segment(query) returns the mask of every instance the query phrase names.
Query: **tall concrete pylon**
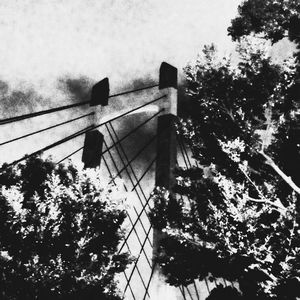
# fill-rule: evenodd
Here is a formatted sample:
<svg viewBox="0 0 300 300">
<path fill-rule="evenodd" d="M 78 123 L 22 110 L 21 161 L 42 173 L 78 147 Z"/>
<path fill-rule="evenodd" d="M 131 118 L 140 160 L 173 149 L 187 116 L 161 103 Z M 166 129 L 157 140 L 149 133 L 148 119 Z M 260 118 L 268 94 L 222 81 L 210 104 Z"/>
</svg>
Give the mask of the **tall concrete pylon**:
<svg viewBox="0 0 300 300">
<path fill-rule="evenodd" d="M 175 183 L 174 170 L 176 166 L 177 150 L 176 133 L 175 122 L 177 118 L 177 104 L 178 100 L 177 85 L 177 80 L 178 73 L 176 68 L 164 62 L 160 66 L 159 88 L 166 96 L 161 105 L 164 110 L 164 114 L 158 117 L 157 132 L 157 158 L 156 163 L 155 186 L 163 187 L 170 191 L 171 191 Z M 153 267 L 153 274 L 150 286 L 150 292 L 151 299 L 160 300 L 171 300 L 180 299 L 179 289 L 167 284 L 160 268 L 156 261 L 158 250 L 163 234 L 160 230 L 153 228 L 153 257 L 152 261 Z"/>
</svg>

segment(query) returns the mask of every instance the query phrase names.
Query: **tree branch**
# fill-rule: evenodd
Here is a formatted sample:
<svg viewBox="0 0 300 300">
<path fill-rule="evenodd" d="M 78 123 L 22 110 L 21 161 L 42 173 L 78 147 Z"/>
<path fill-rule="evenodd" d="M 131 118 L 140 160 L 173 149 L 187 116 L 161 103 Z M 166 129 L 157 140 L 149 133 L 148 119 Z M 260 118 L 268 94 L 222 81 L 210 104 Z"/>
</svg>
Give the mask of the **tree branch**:
<svg viewBox="0 0 300 300">
<path fill-rule="evenodd" d="M 270 201 L 271 200 L 265 199 L 256 199 L 249 196 L 246 196 L 247 200 L 254 202 L 268 204 L 275 207 L 277 211 L 281 213 L 281 214 L 285 214 L 287 209 L 286 208 L 281 202 L 280 200 L 276 202 L 278 202 L 278 203 Z"/>
<path fill-rule="evenodd" d="M 266 162 L 265 163 L 271 166 L 276 173 L 290 186 L 294 191 L 300 195 L 300 188 L 293 182 L 292 178 L 286 175 L 275 163 L 270 156 L 269 156 L 262 151 L 258 152 L 266 159 Z"/>
</svg>

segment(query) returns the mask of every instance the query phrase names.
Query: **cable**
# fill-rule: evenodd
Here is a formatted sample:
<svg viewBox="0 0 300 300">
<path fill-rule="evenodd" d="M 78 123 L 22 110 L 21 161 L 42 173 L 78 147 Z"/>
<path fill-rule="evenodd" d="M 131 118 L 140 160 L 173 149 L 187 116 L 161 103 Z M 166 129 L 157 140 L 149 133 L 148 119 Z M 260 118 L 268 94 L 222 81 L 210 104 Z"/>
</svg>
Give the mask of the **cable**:
<svg viewBox="0 0 300 300">
<path fill-rule="evenodd" d="M 167 96 L 165 95 L 162 96 L 142 105 L 109 120 L 104 122 L 97 125 L 92 125 L 74 134 L 59 141 L 32 153 L 21 158 L 11 163 L 6 165 L 6 167 L 8 167 L 18 163 L 30 157 L 50 149 L 67 141 L 87 132 L 97 128 L 106 124 L 112 121 L 122 117 L 130 113 L 148 105 L 157 101 Z M 4 171 L 1 167 L 0 172 Z"/>
<path fill-rule="evenodd" d="M 93 126 L 89 126 L 67 137 L 62 139 L 43 148 L 21 158 L 12 162 L 13 163 L 6 164 L 5 167 L 0 169 L 0 172 L 3 172 L 5 169 L 6 168 L 14 165 L 26 159 L 41 153 L 48 150 L 61 144 L 77 137 L 93 129 Z"/>
<path fill-rule="evenodd" d="M 84 146 L 81 147 L 70 154 L 66 156 L 62 159 L 56 163 L 56 165 L 59 164 L 70 157 L 78 152 L 84 148 Z"/>
<path fill-rule="evenodd" d="M 127 282 L 131 291 L 133 297 L 135 300 L 135 297 L 133 293 L 132 289 L 129 283 L 129 280 L 124 270 L 123 272 L 124 274 Z M 103 157 L 104 162 L 108 171 L 110 175 L 111 177 L 112 175 L 112 174 L 107 162 L 105 158 Z M 138 267 L 136 267 L 138 273 L 145 288 L 146 288 L 145 284 Z M 130 254 L 132 254 L 132 253 L 128 244 L 126 240 L 125 239 L 125 243 Z M 126 209 L 125 212 L 131 223 L 132 223 L 132 219 L 131 218 Z M 142 247 L 144 254 L 148 262 L 148 258 L 143 248 L 144 247 Z M 137 234 L 136 230 L 135 232 L 136 234 L 139 241 L 140 241 L 139 237 Z M 149 264 L 151 268 L 151 264 L 149 262 Z M 126 189 L 125 183 L 124 186 Z M 140 243 L 140 245 L 142 245 L 141 242 Z M 114 183 L 115 185 L 115 182 Z"/>
<path fill-rule="evenodd" d="M 143 178 L 150 169 L 156 160 L 157 159 L 157 155 L 151 162 L 148 166 L 145 171 L 141 176 L 137 182 L 133 187 L 131 191 L 133 191 Z"/>
<path fill-rule="evenodd" d="M 145 209 L 147 204 L 148 204 L 151 199 L 151 195 L 147 200 L 147 202 L 145 204 L 137 217 L 137 218 L 132 226 L 131 230 L 128 233 L 126 237 L 124 242 L 120 248 L 118 252 L 119 255 L 120 253 L 124 247 L 125 246 L 125 242 L 126 242 L 133 231 L 138 221 L 139 221 L 142 214 Z M 152 247 L 152 244 L 151 245 Z"/>
<path fill-rule="evenodd" d="M 102 151 L 102 155 L 104 155 L 106 152 L 114 147 L 124 140 L 129 136 L 140 128 L 163 111 L 165 110 L 163 109 L 162 109 L 156 113 L 151 117 L 149 118 L 145 121 L 140 124 L 124 136 L 112 145 L 107 148 L 103 153 Z"/>
<path fill-rule="evenodd" d="M 85 101 L 83 102 L 77 103 L 64 106 L 50 109 L 42 111 L 26 114 L 13 117 L 4 119 L 0 119 L 0 125 L 2 125 L 22 120 L 39 116 L 59 111 L 76 107 L 84 105 L 90 103 L 90 101 Z M 132 92 L 154 87 L 158 85 L 154 85 L 152 86 L 143 88 L 125 92 L 109 96 L 110 97 L 115 97 L 121 95 L 127 94 Z M 152 103 L 164 97 L 166 97 L 166 94 L 158 99 L 155 100 L 151 102 Z M 149 104 L 151 104 L 149 103 L 133 110 L 132 111 L 136 110 Z"/>
<path fill-rule="evenodd" d="M 189 289 L 187 285 L 185 288 L 187 291 L 191 300 L 193 300 L 193 298 Z"/>
<path fill-rule="evenodd" d="M 122 92 L 115 94 L 109 96 L 109 98 L 116 97 L 118 96 L 127 94 L 139 91 L 148 89 L 153 88 L 159 86 L 159 84 L 155 84 L 155 85 L 144 87 L 136 89 L 123 92 Z"/>
<path fill-rule="evenodd" d="M 79 117 L 66 121 L 48 127 L 28 134 L 26 134 L 17 138 L 12 139 L 5 142 L 0 143 L 0 146 L 16 141 L 33 135 L 40 133 L 44 131 L 52 129 L 72 122 L 83 118 L 92 115 L 94 115 L 94 112 L 90 112 L 92 113 L 89 113 Z"/>
<path fill-rule="evenodd" d="M 113 180 L 114 180 L 126 169 L 129 164 L 134 160 L 149 146 L 157 136 L 155 134 L 143 147 L 139 150 L 129 162 L 129 163 L 128 163 L 120 170 L 119 171 L 114 177 Z"/>
<path fill-rule="evenodd" d="M 142 243 L 138 234 L 134 226 L 132 225 L 134 224 L 131 217 L 126 210 L 126 214 L 128 217 L 132 226 L 136 236 L 141 247 Z M 110 151 L 108 151 L 108 153 L 110 157 L 117 172 L 118 172 L 118 168 L 116 163 Z M 106 166 L 111 177 L 112 177 L 112 173 L 107 163 Z M 143 230 L 146 235 L 147 233 L 147 232 L 142 222 L 140 221 Z M 149 265 L 150 267 L 151 265 L 151 264 L 146 254 L 147 253 L 144 253 L 146 258 Z M 128 190 L 124 182 L 123 184 L 126 191 L 127 193 L 128 191 Z M 112 178 L 112 181 L 109 182 L 109 184 L 113 181 L 115 185 L 115 178 Z M 104 139 L 103 141 L 106 148 L 107 148 L 107 144 Z M 138 214 L 136 210 L 135 208 L 136 215 L 137 214 Z M 151 245 L 150 239 L 149 241 L 150 245 Z M 136 207 L 134 206 L 133 206 L 134 208 Z"/>
<path fill-rule="evenodd" d="M 200 296 L 198 292 L 198 289 L 194 278 L 193 283 L 197 298 L 197 300 L 200 300 Z"/>
<path fill-rule="evenodd" d="M 106 124 L 120 118 L 129 114 L 140 109 L 141 108 L 142 108 L 155 102 L 161 100 L 161 99 L 166 97 L 166 95 L 164 95 L 151 101 L 144 104 L 133 109 L 126 112 L 111 119 L 99 124 L 94 127 L 95 128 L 97 128 Z"/>
<path fill-rule="evenodd" d="M 162 109 L 160 110 L 152 116 L 140 124 L 128 133 L 115 143 L 107 148 L 106 150 L 102 152 L 101 156 L 102 156 L 107 153 L 107 152 L 118 144 L 136 131 L 151 120 L 164 110 L 165 109 Z M 55 164 L 58 164 L 62 162 L 78 152 L 84 148 L 85 147 L 80 147 L 80 148 L 76 150 L 62 159 L 58 162 Z"/>
<path fill-rule="evenodd" d="M 149 295 L 148 293 L 151 281 L 154 273 L 155 267 L 156 266 L 152 266 L 151 274 L 150 275 L 147 285 L 143 299 L 144 300 L 145 300 L 147 295 Z"/>
<path fill-rule="evenodd" d="M 83 102 L 77 103 L 64 106 L 50 109 L 42 111 L 36 112 L 9 118 L 5 119 L 0 119 L 0 125 L 2 125 L 18 121 L 43 115 L 71 108 L 81 106 L 90 103 L 90 101 L 85 101 Z"/>
<path fill-rule="evenodd" d="M 139 183 L 138 180 L 138 179 L 133 168 L 123 147 L 121 143 L 118 144 L 125 158 L 125 160 L 129 167 L 135 180 Z M 111 121 L 109 124 L 114 134 L 117 141 L 118 141 L 118 137 L 114 128 L 112 125 Z M 131 182 L 132 186 L 134 186 L 135 185 L 129 172 L 126 167 L 126 171 Z M 147 199 L 147 198 L 144 192 L 144 191 L 140 185 L 141 184 L 138 184 L 138 185 L 143 196 L 146 201 Z M 123 164 L 124 166 L 125 164 L 125 163 L 121 155 L 118 150 L 118 147 L 116 147 L 118 153 Z M 106 124 L 107 129 L 112 140 L 114 140 L 109 130 L 107 125 Z"/>
<path fill-rule="evenodd" d="M 137 264 L 142 253 L 144 249 L 144 247 L 151 231 L 152 227 L 152 225 L 150 225 L 150 227 L 147 233 L 145 238 L 138 255 L 135 261 L 134 265 L 132 269 L 128 280 L 124 290 L 123 295 L 124 296 L 128 287 L 130 281 L 136 268 L 137 268 Z M 148 294 L 147 288 L 145 284 L 143 284 L 145 289 L 146 290 L 149 297 L 150 297 L 149 292 Z M 152 270 L 152 267 L 151 268 Z"/>
<path fill-rule="evenodd" d="M 192 165 L 188 155 L 184 142 L 183 142 L 181 138 L 181 143 L 186 156 L 186 158 L 191 169 Z"/>
</svg>

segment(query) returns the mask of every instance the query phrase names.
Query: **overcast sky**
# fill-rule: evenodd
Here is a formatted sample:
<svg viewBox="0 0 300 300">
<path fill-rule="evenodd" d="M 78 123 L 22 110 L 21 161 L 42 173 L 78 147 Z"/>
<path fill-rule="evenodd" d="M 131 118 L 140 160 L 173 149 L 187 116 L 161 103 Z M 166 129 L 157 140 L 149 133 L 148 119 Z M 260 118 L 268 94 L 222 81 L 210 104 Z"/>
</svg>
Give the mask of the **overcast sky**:
<svg viewBox="0 0 300 300">
<path fill-rule="evenodd" d="M 1 118 L 10 117 L 30 112 L 68 104 L 73 101 L 84 101 L 80 94 L 75 100 L 57 88 L 57 79 L 77 78 L 84 76 L 96 81 L 109 76 L 111 93 L 122 91 L 132 80 L 147 77 L 158 80 L 158 69 L 161 61 L 167 61 L 181 70 L 188 62 L 196 59 L 204 44 L 215 43 L 222 53 L 229 53 L 235 48 L 227 34 L 227 28 L 230 24 L 230 20 L 237 15 L 237 7 L 241 0 L 0 0 L 0 79 L 8 83 L 11 88 L 8 93 L 0 102 Z M 84 128 L 86 119 L 73 124 L 39 135 L 0 147 L 0 163 L 14 160 L 43 147 L 75 131 L 75 128 Z M 83 111 L 68 110 L 63 112 L 14 123 L 1 128 L 0 143 L 20 135 L 72 118 Z M 82 138 L 74 140 L 74 144 L 55 148 L 61 158 L 83 144 Z M 124 107 L 132 105 L 132 101 L 123 99 Z M 19 93 L 12 93 L 13 90 L 25 91 L 24 97 Z M 0 94 L 5 91 L 0 81 Z M 34 93 L 28 90 L 29 85 L 33 85 Z"/>
<path fill-rule="evenodd" d="M 153 74 L 161 61 L 167 61 L 181 69 L 190 60 L 194 60 L 204 44 L 215 42 L 220 50 L 230 52 L 233 46 L 226 32 L 230 21 L 237 13 L 237 7 L 241 0 L 83 0 L 0 0 L 0 76 L 4 79 L 15 82 L 21 80 L 44 83 L 54 80 L 58 77 L 68 74 L 73 76 L 84 75 L 97 80 L 107 76 L 118 86 L 123 81 L 149 73 Z"/>
</svg>

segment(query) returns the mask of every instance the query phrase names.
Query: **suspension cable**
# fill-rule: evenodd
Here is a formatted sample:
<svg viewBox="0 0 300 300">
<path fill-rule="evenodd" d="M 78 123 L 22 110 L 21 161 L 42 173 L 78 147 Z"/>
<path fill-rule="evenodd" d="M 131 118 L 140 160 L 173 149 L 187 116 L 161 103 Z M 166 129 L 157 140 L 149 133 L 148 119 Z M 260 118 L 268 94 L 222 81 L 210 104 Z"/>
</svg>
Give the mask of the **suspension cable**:
<svg viewBox="0 0 300 300">
<path fill-rule="evenodd" d="M 6 168 L 14 165 L 33 156 L 34 156 L 48 150 L 64 143 L 79 136 L 84 133 L 89 131 L 93 129 L 93 126 L 89 126 L 77 132 L 56 142 L 49 145 L 32 153 L 28 155 L 26 155 L 21 158 L 16 160 L 11 163 L 5 165 L 5 167 L 0 168 L 0 172 L 3 172 L 5 169 Z"/>
<path fill-rule="evenodd" d="M 103 159 L 103 160 L 110 175 L 112 178 L 112 174 L 108 164 L 104 156 Z M 136 299 L 132 289 L 130 285 L 129 284 L 129 288 L 133 297 L 134 300 Z M 130 254 L 132 254 L 129 246 L 126 240 L 126 243 L 125 243 Z M 123 271 L 123 273 L 127 282 L 128 282 L 128 277 L 125 271 Z M 115 186 L 115 181 L 114 184 Z M 127 216 L 127 211 L 126 214 Z M 140 273 L 139 274 L 141 277 Z M 139 273 L 139 270 L 138 271 Z"/>
<path fill-rule="evenodd" d="M 9 164 L 6 164 L 6 167 L 8 167 L 16 164 L 28 158 L 33 156 L 50 149 L 59 145 L 76 137 L 82 134 L 86 133 L 90 131 L 106 124 L 112 121 L 120 118 L 130 113 L 148 105 L 162 99 L 163 98 L 167 96 L 165 95 L 162 96 L 144 104 L 111 119 L 101 123 L 97 125 L 91 125 L 84 129 L 79 131 L 74 134 L 54 143 L 43 148 L 30 154 L 23 157 Z M 0 172 L 4 171 L 1 167 Z"/>
<path fill-rule="evenodd" d="M 62 159 L 56 163 L 56 165 L 61 163 L 62 162 L 75 154 L 84 148 L 84 146 L 83 146 L 78 149 L 74 151 L 68 155 L 66 156 Z"/>
<path fill-rule="evenodd" d="M 129 283 L 134 273 L 135 269 L 137 269 L 137 264 L 142 253 L 144 249 L 145 245 L 150 233 L 152 228 L 152 224 L 151 224 L 145 238 L 138 255 L 135 261 L 134 265 L 132 269 L 128 280 L 123 293 L 123 298 L 129 285 Z M 147 289 L 146 285 L 144 283 L 144 288 Z M 148 296 L 150 297 L 149 293 Z M 151 268 L 152 270 L 152 267 Z"/>
<path fill-rule="evenodd" d="M 117 140 L 114 144 L 110 146 L 103 152 L 102 153 L 103 156 L 107 151 L 111 149 L 117 145 L 128 137 L 133 133 L 136 131 L 151 120 L 164 110 L 163 108 L 156 113 L 145 121 L 140 124 L 128 133 L 122 137 L 123 138 Z"/>
<path fill-rule="evenodd" d="M 138 185 L 145 200 L 147 200 L 147 198 L 144 192 L 144 191 L 140 185 L 136 174 L 134 169 L 133 169 L 132 165 L 129 161 L 129 159 L 124 149 L 124 148 L 120 142 L 118 145 L 118 146 L 123 154 L 125 158 L 125 160 L 129 167 L 135 180 L 138 182 Z M 118 136 L 111 122 L 109 124 L 117 141 L 119 140 Z M 133 186 L 135 185 L 129 173 L 126 168 L 126 171 Z M 125 165 L 125 164 L 119 152 L 119 155 L 122 161 L 123 165 Z M 112 139 L 112 137 L 110 131 L 109 132 L 109 133 Z M 117 150 L 117 147 L 116 148 Z"/>
<path fill-rule="evenodd" d="M 134 231 L 140 245 L 141 247 L 142 243 L 138 234 L 134 226 L 132 225 L 134 224 L 131 217 L 126 210 L 126 214 L 129 219 Z M 113 157 L 110 151 L 108 151 L 108 153 L 117 172 L 118 172 L 118 168 L 114 158 Z M 151 267 L 151 264 L 145 252 L 144 251 L 145 256 L 150 267 Z M 140 221 L 142 227 L 145 234 L 146 234 L 146 230 L 142 222 Z M 108 165 L 107 166 L 108 170 L 110 174 L 111 177 L 112 175 L 112 173 Z M 126 192 L 128 192 L 128 190 L 125 184 L 126 183 L 123 183 L 124 189 L 125 187 Z M 115 184 L 115 179 L 113 176 L 112 179 L 109 183 L 114 182 Z M 104 139 L 105 148 L 106 147 L 107 149 L 107 144 Z M 133 206 L 137 215 L 139 215 L 138 214 L 134 206 Z"/>
<path fill-rule="evenodd" d="M 157 116 L 157 115 L 163 111 L 165 110 L 163 109 L 160 110 L 152 116 L 146 120 L 144 121 L 128 133 L 125 135 L 120 139 L 112 145 L 108 147 L 105 151 L 103 151 L 101 155 L 103 156 L 106 153 L 111 149 L 117 145 L 122 141 L 124 140 L 139 129 L 140 128 L 147 123 Z M 71 153 L 62 159 L 58 162 L 55 164 L 58 164 L 62 162 L 78 152 L 84 148 L 85 147 L 80 147 L 80 148 Z"/>
<path fill-rule="evenodd" d="M 90 100 L 82 102 L 54 108 L 49 109 L 37 112 L 30 113 L 13 117 L 8 118 L 4 119 L 0 119 L 0 125 L 2 125 L 26 119 L 44 115 L 47 114 L 64 110 L 81 106 L 85 105 L 90 103 Z M 123 92 L 116 94 L 108 96 L 110 98 L 135 92 L 143 90 L 152 88 L 158 86 L 158 84 L 154 85 L 137 89 Z"/>
<path fill-rule="evenodd" d="M 75 118 L 74 118 L 70 120 L 59 123 L 55 125 L 50 126 L 40 130 L 38 130 L 34 132 L 27 134 L 24 135 L 7 141 L 0 143 L 0 146 L 16 141 L 33 135 L 40 133 L 44 131 L 48 130 L 64 125 L 72 122 L 83 118 L 89 116 L 96 114 L 93 112 L 90 113 L 86 114 L 82 116 Z"/>
<path fill-rule="evenodd" d="M 144 90 L 153 88 L 159 86 L 159 84 L 157 84 L 149 86 L 136 89 L 123 92 L 122 92 L 115 94 L 109 96 L 109 98 L 115 97 L 128 94 L 131 93 Z"/>
<path fill-rule="evenodd" d="M 55 112 L 59 111 L 76 107 L 84 105 L 90 103 L 90 101 L 85 101 L 83 102 L 77 103 L 64 106 L 50 109 L 42 111 L 31 113 L 26 114 L 13 117 L 4 119 L 0 119 L 0 125 L 2 125 L 18 121 L 22 120 L 39 116 Z"/>
<path fill-rule="evenodd" d="M 164 95 L 160 97 L 146 103 L 135 108 L 128 111 L 117 116 L 110 119 L 95 126 L 94 128 L 97 128 L 106 124 L 122 117 L 127 115 L 144 107 L 149 105 L 162 99 L 166 97 L 166 95 Z"/>
<path fill-rule="evenodd" d="M 115 179 L 126 169 L 129 164 L 130 163 L 138 157 L 151 143 L 155 140 L 157 136 L 155 135 L 141 148 L 127 164 L 120 170 L 119 171 L 114 177 L 113 179 Z"/>
</svg>

